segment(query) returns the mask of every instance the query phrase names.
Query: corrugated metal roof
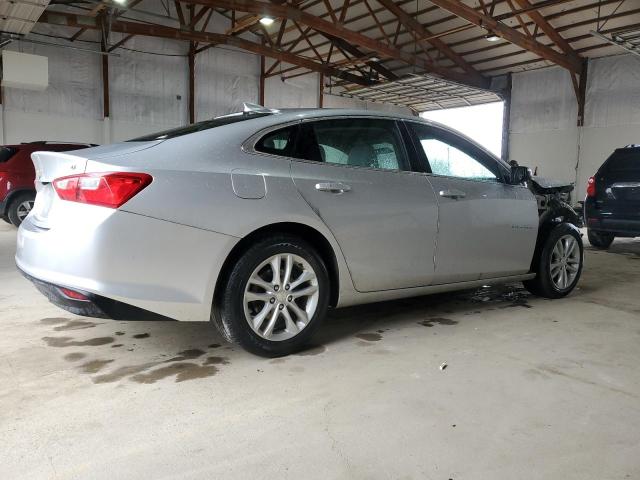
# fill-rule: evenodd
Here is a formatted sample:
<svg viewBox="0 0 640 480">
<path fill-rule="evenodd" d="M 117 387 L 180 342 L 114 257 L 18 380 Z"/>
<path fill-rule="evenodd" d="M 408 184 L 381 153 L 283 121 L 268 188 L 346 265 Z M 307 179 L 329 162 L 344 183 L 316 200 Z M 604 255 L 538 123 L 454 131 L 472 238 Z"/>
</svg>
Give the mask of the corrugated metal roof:
<svg viewBox="0 0 640 480">
<path fill-rule="evenodd" d="M 0 32 L 23 35 L 29 33 L 42 13 L 51 2 L 48 0 L 2 0 L 0 3 Z"/>
</svg>

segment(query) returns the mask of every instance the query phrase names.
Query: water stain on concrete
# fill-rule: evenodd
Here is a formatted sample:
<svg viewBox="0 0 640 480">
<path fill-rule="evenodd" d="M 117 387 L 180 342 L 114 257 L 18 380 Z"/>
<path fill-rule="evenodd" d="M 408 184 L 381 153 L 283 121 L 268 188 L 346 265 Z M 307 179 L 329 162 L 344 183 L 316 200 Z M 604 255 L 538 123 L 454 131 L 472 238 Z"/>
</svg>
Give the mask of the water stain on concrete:
<svg viewBox="0 0 640 480">
<path fill-rule="evenodd" d="M 54 328 L 55 331 L 82 330 L 81 329 L 93 328 L 98 324 L 91 322 L 80 320 L 70 320 L 66 324 L 55 327 Z"/>
<path fill-rule="evenodd" d="M 419 324 L 426 327 L 432 327 L 436 324 L 447 325 L 455 325 L 459 323 L 459 322 L 451 319 L 440 317 L 436 317 L 428 319 L 418 322 L 418 324 Z"/>
<path fill-rule="evenodd" d="M 382 335 L 378 333 L 359 333 L 355 335 L 355 337 L 368 342 L 380 341 L 382 339 Z"/>
<path fill-rule="evenodd" d="M 115 344 L 110 347 L 112 348 L 119 348 L 123 346 L 123 344 Z"/>
<path fill-rule="evenodd" d="M 76 341 L 71 337 L 44 337 L 41 339 L 46 342 L 48 346 L 53 347 L 87 346 L 99 346 L 108 344 L 114 342 L 114 337 L 97 337 L 82 341 Z"/>
<path fill-rule="evenodd" d="M 213 349 L 221 347 L 221 344 L 215 343 L 208 345 L 209 350 L 210 349 Z"/>
<path fill-rule="evenodd" d="M 128 376 L 137 374 L 145 371 L 157 365 L 159 362 L 151 362 L 147 363 L 121 367 L 109 373 L 100 375 L 93 378 L 92 381 L 97 384 L 112 383 L 123 379 Z"/>
<path fill-rule="evenodd" d="M 149 333 L 142 333 L 144 334 L 139 334 L 133 335 L 133 338 L 140 339 L 151 337 Z"/>
<path fill-rule="evenodd" d="M 189 349 L 180 352 L 174 357 L 165 361 L 166 362 L 173 362 L 178 361 L 191 360 L 199 357 L 205 354 L 204 350 L 196 349 Z"/>
<path fill-rule="evenodd" d="M 40 322 L 46 325 L 55 325 L 65 323 L 69 321 L 70 321 L 70 319 L 64 318 L 54 317 L 56 318 L 44 318 L 40 320 Z"/>
<path fill-rule="evenodd" d="M 276 358 L 271 360 L 269 363 L 274 364 L 278 364 L 287 362 L 286 361 L 286 357 L 282 357 L 280 358 Z"/>
<path fill-rule="evenodd" d="M 230 363 L 229 359 L 226 357 L 214 356 L 210 356 L 212 357 L 207 357 L 207 358 L 203 364 L 204 365 L 226 365 Z"/>
<path fill-rule="evenodd" d="M 125 335 L 125 332 L 121 331 L 119 331 L 115 332 L 116 337 L 117 336 L 120 336 Z"/>
<path fill-rule="evenodd" d="M 181 363 L 175 363 L 159 368 L 148 373 L 143 373 L 137 374 L 131 377 L 132 381 L 143 384 L 152 384 L 162 379 L 175 376 L 175 383 L 191 380 L 209 377 L 214 375 L 219 371 L 215 366 L 201 366 L 194 363 L 186 362 Z"/>
<path fill-rule="evenodd" d="M 68 361 L 77 361 L 82 359 L 86 357 L 86 354 L 82 352 L 71 352 L 73 353 L 66 354 L 63 358 Z"/>
<path fill-rule="evenodd" d="M 303 350 L 295 354 L 297 356 L 311 356 L 318 355 L 324 353 L 327 349 L 325 346 L 321 345 L 317 346 L 310 346 Z"/>
<path fill-rule="evenodd" d="M 80 367 L 84 373 L 89 373 L 91 374 L 96 373 L 103 369 L 105 366 L 114 361 L 114 359 L 104 360 L 96 359 L 98 360 L 93 360 L 86 363 L 80 366 Z"/>
</svg>

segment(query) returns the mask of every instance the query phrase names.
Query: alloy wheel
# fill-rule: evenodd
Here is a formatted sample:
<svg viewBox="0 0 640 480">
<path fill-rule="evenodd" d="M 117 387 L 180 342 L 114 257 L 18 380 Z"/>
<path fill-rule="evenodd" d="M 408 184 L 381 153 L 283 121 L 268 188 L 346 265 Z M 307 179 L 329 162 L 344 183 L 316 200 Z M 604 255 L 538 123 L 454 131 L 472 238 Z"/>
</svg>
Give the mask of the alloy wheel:
<svg viewBox="0 0 640 480">
<path fill-rule="evenodd" d="M 16 209 L 17 216 L 20 222 L 24 221 L 24 220 L 33 208 L 34 202 L 33 200 L 26 200 L 24 201 L 18 205 L 17 210 Z"/>
<path fill-rule="evenodd" d="M 550 261 L 550 271 L 551 279 L 555 287 L 560 290 L 564 290 L 572 286 L 579 272 L 581 259 L 580 249 L 577 240 L 571 235 L 563 235 L 556 243 L 553 249 Z"/>
<path fill-rule="evenodd" d="M 244 293 L 243 302 L 245 317 L 252 330 L 263 339 L 274 341 L 283 341 L 294 337 L 305 328 L 313 317 L 318 306 L 319 286 L 316 273 L 306 259 L 294 254 L 282 253 L 271 256 L 256 267 L 247 282 Z"/>
</svg>

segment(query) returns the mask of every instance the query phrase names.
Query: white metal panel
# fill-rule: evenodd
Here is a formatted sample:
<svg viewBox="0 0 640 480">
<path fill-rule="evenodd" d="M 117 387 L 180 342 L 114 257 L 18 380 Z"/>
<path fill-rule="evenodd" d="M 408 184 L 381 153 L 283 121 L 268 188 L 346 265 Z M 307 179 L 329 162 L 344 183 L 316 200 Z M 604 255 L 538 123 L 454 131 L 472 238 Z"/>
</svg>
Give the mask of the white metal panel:
<svg viewBox="0 0 640 480">
<path fill-rule="evenodd" d="M 9 50 L 2 50 L 2 87 L 9 87 L 41 91 L 46 89 L 48 85 L 48 58 L 45 56 L 22 53 Z"/>
</svg>

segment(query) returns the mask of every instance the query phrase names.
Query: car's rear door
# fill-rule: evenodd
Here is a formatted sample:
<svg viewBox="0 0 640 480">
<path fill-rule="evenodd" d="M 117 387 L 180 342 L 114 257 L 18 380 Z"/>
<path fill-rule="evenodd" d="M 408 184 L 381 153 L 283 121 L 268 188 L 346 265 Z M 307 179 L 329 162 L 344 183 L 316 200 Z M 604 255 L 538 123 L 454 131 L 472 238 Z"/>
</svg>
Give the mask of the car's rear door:
<svg viewBox="0 0 640 480">
<path fill-rule="evenodd" d="M 529 271 L 537 235 L 538 221 L 537 204 L 534 196 L 526 187 L 510 185 L 504 181 L 508 170 L 488 154 L 467 140 L 447 130 L 416 122 L 405 122 L 412 133 L 418 153 L 427 163 L 430 172 L 426 176 L 437 196 L 439 207 L 439 226 L 436 251 L 435 282 L 439 284 L 521 274 Z"/>
<path fill-rule="evenodd" d="M 299 147 L 291 168 L 292 177 L 302 196 L 332 231 L 343 253 L 356 288 L 360 291 L 376 291 L 428 285 L 432 282 L 434 270 L 434 249 L 437 230 L 437 202 L 433 190 L 425 187 L 423 176 L 411 171 L 409 158 L 397 122 L 392 119 L 360 117 L 342 118 L 331 117 L 302 122 Z"/>
<path fill-rule="evenodd" d="M 619 221 L 640 221 L 640 148 L 630 147 L 616 150 L 607 161 L 597 176 L 598 187 L 596 204 L 602 216 L 606 217 L 608 223 Z M 636 228 L 640 228 L 639 224 Z"/>
</svg>

